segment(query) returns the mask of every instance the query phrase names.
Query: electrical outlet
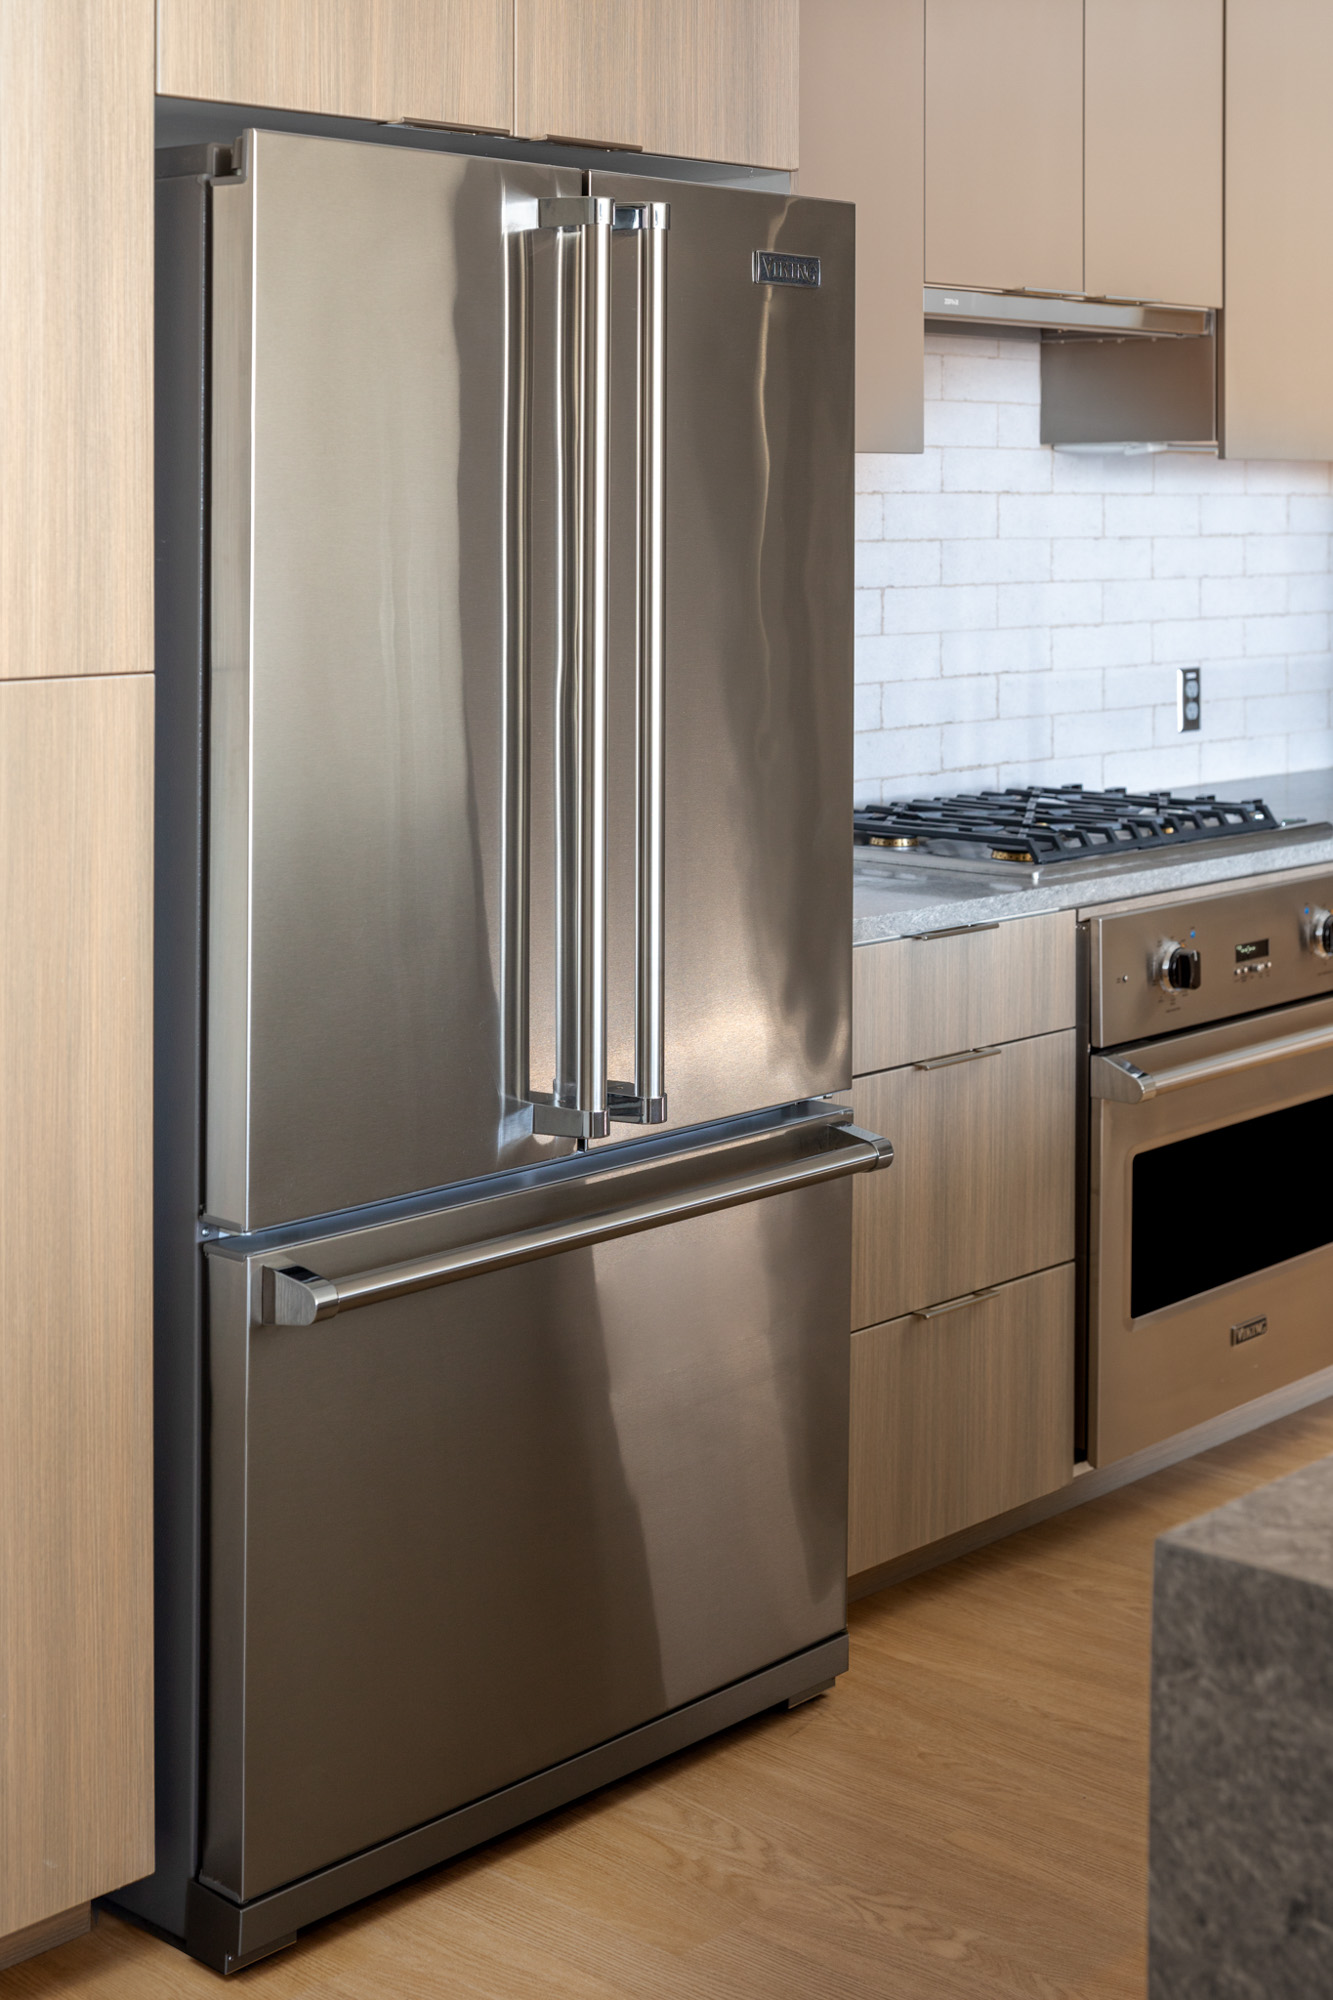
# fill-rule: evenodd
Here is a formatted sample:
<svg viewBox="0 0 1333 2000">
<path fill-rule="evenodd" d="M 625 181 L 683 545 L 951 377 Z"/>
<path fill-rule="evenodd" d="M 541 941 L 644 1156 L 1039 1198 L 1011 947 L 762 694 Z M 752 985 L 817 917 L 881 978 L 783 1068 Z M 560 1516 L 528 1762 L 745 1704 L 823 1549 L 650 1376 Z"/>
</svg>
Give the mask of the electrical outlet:
<svg viewBox="0 0 1333 2000">
<path fill-rule="evenodd" d="M 1177 728 L 1179 732 L 1198 731 L 1201 726 L 1201 670 L 1196 667 L 1183 667 L 1178 670 L 1177 708 L 1178 716 Z"/>
</svg>

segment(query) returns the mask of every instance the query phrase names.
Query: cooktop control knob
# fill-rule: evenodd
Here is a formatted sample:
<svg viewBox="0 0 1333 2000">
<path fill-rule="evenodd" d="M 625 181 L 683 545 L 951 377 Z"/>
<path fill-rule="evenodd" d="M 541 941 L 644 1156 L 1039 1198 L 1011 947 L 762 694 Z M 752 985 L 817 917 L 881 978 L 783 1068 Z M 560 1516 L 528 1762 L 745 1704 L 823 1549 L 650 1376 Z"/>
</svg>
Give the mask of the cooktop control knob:
<svg viewBox="0 0 1333 2000">
<path fill-rule="evenodd" d="M 1196 950 L 1184 948 L 1177 940 L 1166 940 L 1159 947 L 1154 967 L 1155 982 L 1166 992 L 1195 990 L 1201 985 L 1200 953 Z"/>
<path fill-rule="evenodd" d="M 1319 957 L 1333 957 L 1333 914 L 1322 908 L 1316 908 L 1311 911 L 1308 921 L 1308 938 L 1311 950 Z"/>
</svg>

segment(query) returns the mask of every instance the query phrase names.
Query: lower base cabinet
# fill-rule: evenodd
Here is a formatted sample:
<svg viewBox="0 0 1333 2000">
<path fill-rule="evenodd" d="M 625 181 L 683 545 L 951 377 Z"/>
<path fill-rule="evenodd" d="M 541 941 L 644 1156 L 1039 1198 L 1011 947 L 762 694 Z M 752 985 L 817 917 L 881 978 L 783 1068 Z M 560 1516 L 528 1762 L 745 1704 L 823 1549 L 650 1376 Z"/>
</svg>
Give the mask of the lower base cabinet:
<svg viewBox="0 0 1333 2000">
<path fill-rule="evenodd" d="M 1070 1262 L 921 1313 L 908 1314 L 852 1334 L 849 1542 L 848 1570 L 853 1576 L 1057 1489 L 1072 1477 L 1074 1388 L 1074 1265 Z"/>
</svg>

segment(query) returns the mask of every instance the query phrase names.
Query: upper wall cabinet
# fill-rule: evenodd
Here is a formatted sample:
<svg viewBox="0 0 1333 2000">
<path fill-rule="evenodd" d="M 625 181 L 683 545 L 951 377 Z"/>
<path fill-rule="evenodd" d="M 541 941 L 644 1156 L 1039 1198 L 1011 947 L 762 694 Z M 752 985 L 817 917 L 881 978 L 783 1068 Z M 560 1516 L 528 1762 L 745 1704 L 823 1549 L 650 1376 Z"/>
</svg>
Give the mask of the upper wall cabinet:
<svg viewBox="0 0 1333 2000">
<path fill-rule="evenodd" d="M 923 450 L 923 323 L 920 300 L 923 263 L 923 48 L 925 0 L 801 0 L 800 193 L 855 202 L 857 209 L 856 444 L 858 451 L 911 453 Z"/>
<path fill-rule="evenodd" d="M 1226 241 L 1227 288 L 1223 349 L 1223 447 L 1228 458 L 1333 459 L 1333 405 L 1327 331 L 1333 316 L 1333 229 L 1330 225 L 1330 191 L 1333 187 L 1333 9 L 1326 0 L 1227 0 Z"/>
<path fill-rule="evenodd" d="M 388 121 L 410 119 L 473 130 L 510 131 L 513 105 L 513 0 L 158 0 L 158 90 L 163 94 Z"/>
<path fill-rule="evenodd" d="M 1086 0 L 1085 263 L 1084 290 L 1096 296 L 1214 307 L 1222 303 L 1223 0 Z"/>
<path fill-rule="evenodd" d="M 929 285 L 1080 293 L 1083 288 L 1083 0 L 926 0 L 925 115 L 925 277 Z"/>
<path fill-rule="evenodd" d="M 516 132 L 522 136 L 555 138 L 629 147 L 656 154 L 789 169 L 797 165 L 797 53 L 799 0 L 516 0 Z"/>
</svg>

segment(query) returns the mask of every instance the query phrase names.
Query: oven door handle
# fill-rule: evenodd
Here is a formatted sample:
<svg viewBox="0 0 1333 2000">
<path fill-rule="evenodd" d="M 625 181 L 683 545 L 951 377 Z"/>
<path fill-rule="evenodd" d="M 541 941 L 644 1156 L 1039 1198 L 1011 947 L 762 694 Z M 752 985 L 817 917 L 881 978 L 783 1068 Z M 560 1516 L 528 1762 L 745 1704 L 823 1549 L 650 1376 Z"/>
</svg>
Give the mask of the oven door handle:
<svg viewBox="0 0 1333 2000">
<path fill-rule="evenodd" d="M 1186 1063 L 1155 1073 L 1145 1071 L 1127 1057 L 1093 1055 L 1090 1068 L 1091 1095 L 1099 1099 L 1134 1104 L 1180 1089 L 1296 1057 L 1333 1049 L 1333 1025 L 1316 1029 Z"/>
</svg>

